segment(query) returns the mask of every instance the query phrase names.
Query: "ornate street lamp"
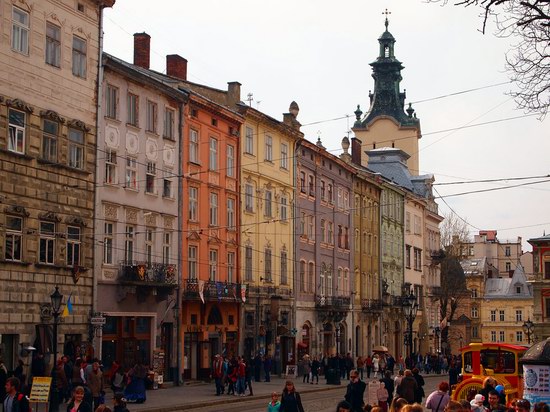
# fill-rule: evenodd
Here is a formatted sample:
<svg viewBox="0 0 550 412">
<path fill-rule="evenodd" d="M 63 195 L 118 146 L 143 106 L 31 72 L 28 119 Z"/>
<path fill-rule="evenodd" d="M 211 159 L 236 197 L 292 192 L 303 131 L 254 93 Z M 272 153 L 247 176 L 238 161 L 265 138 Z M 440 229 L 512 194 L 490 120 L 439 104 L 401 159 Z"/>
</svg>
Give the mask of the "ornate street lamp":
<svg viewBox="0 0 550 412">
<path fill-rule="evenodd" d="M 402 298 L 402 305 L 405 316 L 407 323 L 407 327 L 408 355 L 410 358 L 412 354 L 413 336 L 413 323 L 415 319 L 418 309 L 417 298 L 412 291 L 410 293 Z"/>
<path fill-rule="evenodd" d="M 434 340 L 435 340 L 434 344 L 436 352 L 437 353 L 441 352 L 440 351 L 440 338 L 441 330 L 439 326 L 435 326 L 437 327 L 434 327 Z"/>
<path fill-rule="evenodd" d="M 529 317 L 527 321 L 523 323 L 522 327 L 524 332 L 527 336 L 528 344 L 531 344 L 531 335 L 533 334 L 534 328 L 534 324 Z"/>
<path fill-rule="evenodd" d="M 51 386 L 50 407 L 50 411 L 54 412 L 58 412 L 59 402 L 57 390 L 57 372 L 56 368 L 57 358 L 58 326 L 59 316 L 61 314 L 61 310 L 60 310 L 63 298 L 63 295 L 59 291 L 58 285 L 56 286 L 54 292 L 50 295 L 52 310 L 52 315 L 54 319 L 53 328 L 53 356 L 52 381 Z"/>
</svg>

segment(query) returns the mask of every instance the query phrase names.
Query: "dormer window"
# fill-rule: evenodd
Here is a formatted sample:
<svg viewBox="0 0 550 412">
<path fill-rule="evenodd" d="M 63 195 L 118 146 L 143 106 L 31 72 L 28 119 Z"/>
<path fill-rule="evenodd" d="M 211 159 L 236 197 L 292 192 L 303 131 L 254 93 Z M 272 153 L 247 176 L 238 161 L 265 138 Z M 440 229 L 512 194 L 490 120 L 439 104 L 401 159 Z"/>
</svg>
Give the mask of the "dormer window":
<svg viewBox="0 0 550 412">
<path fill-rule="evenodd" d="M 520 286 L 516 286 L 516 294 L 521 294 L 522 292 L 522 287 Z"/>
<path fill-rule="evenodd" d="M 390 56 L 390 49 L 388 45 L 387 44 L 384 48 L 384 56 L 385 58 L 389 58 Z"/>
</svg>

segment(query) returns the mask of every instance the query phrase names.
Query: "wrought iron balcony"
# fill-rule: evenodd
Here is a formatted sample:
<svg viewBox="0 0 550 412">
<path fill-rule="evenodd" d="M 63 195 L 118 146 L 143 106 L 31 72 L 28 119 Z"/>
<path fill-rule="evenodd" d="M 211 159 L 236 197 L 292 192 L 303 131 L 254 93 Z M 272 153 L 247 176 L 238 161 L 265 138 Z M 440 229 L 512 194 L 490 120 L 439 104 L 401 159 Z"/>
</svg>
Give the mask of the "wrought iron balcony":
<svg viewBox="0 0 550 412">
<path fill-rule="evenodd" d="M 224 282 L 205 281 L 202 291 L 203 296 L 205 301 L 242 301 L 241 288 L 240 284 Z M 195 279 L 189 279 L 184 282 L 183 291 L 183 296 L 185 300 L 202 300 L 200 295 L 201 289 L 199 280 Z M 246 293 L 246 297 L 248 297 L 248 290 Z"/>
<path fill-rule="evenodd" d="M 286 298 L 290 298 L 292 294 L 291 289 L 280 286 L 249 286 L 247 290 L 249 291 L 250 297 L 267 297 L 278 296 Z"/>
<path fill-rule="evenodd" d="M 339 310 L 349 310 L 351 298 L 348 296 L 334 296 L 316 295 L 315 298 L 316 307 L 319 308 Z"/>
<path fill-rule="evenodd" d="M 381 311 L 383 307 L 383 303 L 382 300 L 374 299 L 362 299 L 361 302 L 361 306 L 363 311 L 368 312 L 376 312 Z"/>
<path fill-rule="evenodd" d="M 177 266 L 174 264 L 170 264 L 140 261 L 120 261 L 119 275 L 118 279 L 121 284 L 137 286 L 168 287 L 176 287 L 178 282 L 177 275 Z"/>
</svg>

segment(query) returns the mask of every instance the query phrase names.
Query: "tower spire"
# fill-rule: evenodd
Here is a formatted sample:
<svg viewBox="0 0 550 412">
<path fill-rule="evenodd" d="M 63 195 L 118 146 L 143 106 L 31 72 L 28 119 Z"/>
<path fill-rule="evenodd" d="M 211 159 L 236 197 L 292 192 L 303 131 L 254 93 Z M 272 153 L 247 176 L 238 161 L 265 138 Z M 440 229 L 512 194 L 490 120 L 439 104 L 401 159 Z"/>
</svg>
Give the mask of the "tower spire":
<svg viewBox="0 0 550 412">
<path fill-rule="evenodd" d="M 389 23 L 388 19 L 388 15 L 392 13 L 386 8 L 384 12 L 381 13 L 386 16 L 385 19 L 385 25 L 386 31 L 388 31 L 388 27 Z"/>
</svg>

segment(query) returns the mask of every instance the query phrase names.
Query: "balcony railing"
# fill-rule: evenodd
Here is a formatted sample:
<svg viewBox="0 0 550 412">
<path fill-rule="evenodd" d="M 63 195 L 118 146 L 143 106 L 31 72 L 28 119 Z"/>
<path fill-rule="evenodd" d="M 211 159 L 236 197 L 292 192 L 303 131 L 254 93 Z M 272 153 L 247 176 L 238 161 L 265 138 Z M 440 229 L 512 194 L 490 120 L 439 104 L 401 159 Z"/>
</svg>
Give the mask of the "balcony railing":
<svg viewBox="0 0 550 412">
<path fill-rule="evenodd" d="M 249 286 L 247 289 L 251 297 L 259 296 L 260 297 L 264 296 L 269 297 L 273 296 L 290 297 L 292 293 L 291 289 L 278 286 Z"/>
<path fill-rule="evenodd" d="M 343 310 L 348 310 L 350 305 L 351 298 L 344 296 L 334 296 L 316 295 L 316 307 L 321 308 Z"/>
<path fill-rule="evenodd" d="M 205 281 L 202 292 L 205 301 L 242 301 L 241 288 L 240 284 L 224 282 Z M 194 279 L 189 279 L 184 282 L 183 291 L 183 296 L 185 300 L 201 300 L 200 291 L 200 284 L 198 280 Z M 248 290 L 246 293 L 246 297 L 248 297 Z"/>
<path fill-rule="evenodd" d="M 383 303 L 381 300 L 375 299 L 362 299 L 361 302 L 361 306 L 363 311 L 369 312 L 374 311 L 381 311 L 383 307 Z"/>
<path fill-rule="evenodd" d="M 177 279 L 177 266 L 174 264 L 170 264 L 150 262 L 132 261 L 122 261 L 120 264 L 118 281 L 122 283 L 130 285 L 141 286 L 172 287 L 176 287 L 178 282 Z"/>
</svg>

